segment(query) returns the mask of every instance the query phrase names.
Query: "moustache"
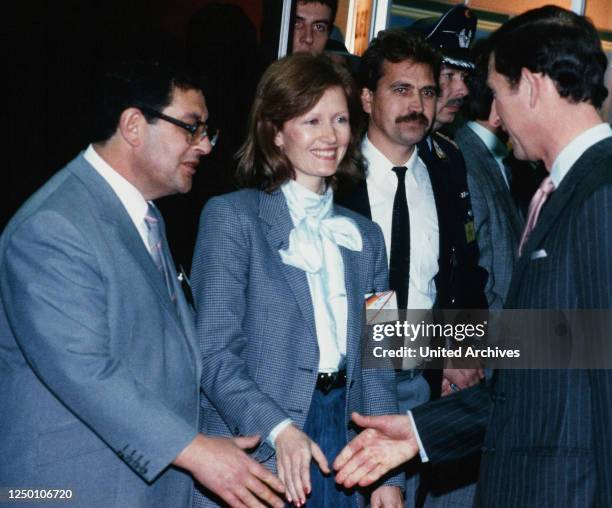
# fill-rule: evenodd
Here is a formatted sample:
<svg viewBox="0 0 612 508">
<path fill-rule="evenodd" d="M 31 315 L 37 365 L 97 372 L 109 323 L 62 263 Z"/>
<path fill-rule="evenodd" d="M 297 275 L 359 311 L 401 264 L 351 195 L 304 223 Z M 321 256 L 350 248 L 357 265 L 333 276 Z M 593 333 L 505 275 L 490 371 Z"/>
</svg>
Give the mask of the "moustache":
<svg viewBox="0 0 612 508">
<path fill-rule="evenodd" d="M 397 124 L 405 122 L 416 122 L 422 124 L 423 126 L 428 127 L 430 122 L 428 118 L 424 114 L 415 112 L 407 115 L 401 116 L 396 118 L 395 123 Z"/>
<path fill-rule="evenodd" d="M 447 103 L 447 106 L 460 107 L 462 106 L 464 101 L 463 98 L 452 98 L 454 99 L 450 99 Z"/>
</svg>

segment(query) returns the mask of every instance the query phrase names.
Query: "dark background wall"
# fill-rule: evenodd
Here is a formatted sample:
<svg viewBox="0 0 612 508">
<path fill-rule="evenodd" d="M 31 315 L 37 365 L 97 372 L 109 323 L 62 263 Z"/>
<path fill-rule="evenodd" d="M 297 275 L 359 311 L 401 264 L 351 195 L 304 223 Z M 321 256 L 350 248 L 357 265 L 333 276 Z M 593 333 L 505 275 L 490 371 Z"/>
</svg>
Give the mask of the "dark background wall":
<svg viewBox="0 0 612 508">
<path fill-rule="evenodd" d="M 194 180 L 194 188 L 190 194 L 162 199 L 159 204 L 166 218 L 169 239 L 178 262 L 189 269 L 199 213 L 207 197 L 233 189 L 234 153 L 242 141 L 246 119 L 256 84 L 263 69 L 276 55 L 282 0 L 249 1 L 163 0 L 51 0 L 42 2 L 23 2 L 3 10 L 0 28 L 0 63 L 2 67 L 2 96 L 5 104 L 0 109 L 2 121 L 2 180 L 0 195 L 0 230 L 23 201 L 88 144 L 95 85 L 107 61 L 118 58 L 154 56 L 188 62 L 198 74 L 207 76 L 206 96 L 212 119 L 222 128 L 219 143 L 211 155 L 204 159 Z"/>
</svg>

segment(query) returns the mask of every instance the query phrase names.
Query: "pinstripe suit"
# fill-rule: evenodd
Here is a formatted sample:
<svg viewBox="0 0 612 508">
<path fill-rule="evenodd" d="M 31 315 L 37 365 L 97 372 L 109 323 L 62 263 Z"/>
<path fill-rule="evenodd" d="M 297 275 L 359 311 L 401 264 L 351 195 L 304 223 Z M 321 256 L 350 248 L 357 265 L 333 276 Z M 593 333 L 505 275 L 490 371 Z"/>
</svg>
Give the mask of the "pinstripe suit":
<svg viewBox="0 0 612 508">
<path fill-rule="evenodd" d="M 211 199 L 202 214 L 192 273 L 194 294 L 198 308 L 197 331 L 206 372 L 202 378 L 202 388 L 207 397 L 203 398 L 200 428 L 205 434 L 231 436 L 260 434 L 264 439 L 276 425 L 289 417 L 302 429 L 308 412 L 317 377 L 319 358 L 312 301 L 305 272 L 282 262 L 278 250 L 286 248 L 293 225 L 285 198 L 281 191 L 269 193 L 253 190 L 244 190 Z M 394 371 L 361 369 L 361 338 L 365 293 L 387 288 L 387 266 L 382 234 L 378 226 L 353 212 L 337 206 L 334 213 L 351 217 L 359 227 L 363 240 L 363 251 L 356 252 L 340 247 L 344 264 L 348 311 L 347 332 L 347 405 L 346 410 L 347 440 L 355 433 L 347 427 L 351 411 L 379 414 L 397 412 Z M 253 455 L 272 470 L 276 469 L 274 451 L 264 440 Z M 208 506 L 214 503 L 198 494 L 195 506 Z M 392 484 L 401 485 L 401 477 Z"/>
<path fill-rule="evenodd" d="M 479 265 L 486 269 L 489 275 L 485 289 L 486 298 L 491 309 L 502 309 L 509 288 L 513 267 L 517 257 L 517 248 L 524 223 L 518 212 L 508 188 L 502 176 L 496 160 L 476 133 L 465 124 L 455 133 L 455 140 L 461 149 L 466 163 L 468 185 L 470 192 L 479 249 Z"/>
<path fill-rule="evenodd" d="M 610 507 L 612 503 L 612 372 L 608 370 L 514 370 L 497 372 L 490 389 L 475 387 L 441 401 L 414 409 L 413 414 L 425 449 L 431 461 L 451 460 L 479 448 L 486 428 L 477 496 L 477 506 L 513 507 L 517 506 Z M 607 138 L 588 149 L 577 161 L 552 195 L 527 243 L 515 270 L 506 306 L 512 308 L 612 308 L 612 256 L 612 138 Z M 548 256 L 532 260 L 531 253 L 543 248 Z"/>
</svg>

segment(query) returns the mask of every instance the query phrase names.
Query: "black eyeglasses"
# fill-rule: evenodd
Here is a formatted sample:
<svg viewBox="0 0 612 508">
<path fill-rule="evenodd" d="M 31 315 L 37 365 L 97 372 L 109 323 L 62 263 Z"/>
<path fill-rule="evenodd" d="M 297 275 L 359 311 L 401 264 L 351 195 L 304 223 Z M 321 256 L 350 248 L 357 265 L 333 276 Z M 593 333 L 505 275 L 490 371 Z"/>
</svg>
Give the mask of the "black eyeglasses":
<svg viewBox="0 0 612 508">
<path fill-rule="evenodd" d="M 139 108 L 144 113 L 151 116 L 171 123 L 187 131 L 187 142 L 191 145 L 197 145 L 208 135 L 210 144 L 214 147 L 217 142 L 219 133 L 218 129 L 212 127 L 212 126 L 197 120 L 193 124 L 189 124 L 177 119 L 164 114 L 151 108 L 144 106 Z"/>
</svg>

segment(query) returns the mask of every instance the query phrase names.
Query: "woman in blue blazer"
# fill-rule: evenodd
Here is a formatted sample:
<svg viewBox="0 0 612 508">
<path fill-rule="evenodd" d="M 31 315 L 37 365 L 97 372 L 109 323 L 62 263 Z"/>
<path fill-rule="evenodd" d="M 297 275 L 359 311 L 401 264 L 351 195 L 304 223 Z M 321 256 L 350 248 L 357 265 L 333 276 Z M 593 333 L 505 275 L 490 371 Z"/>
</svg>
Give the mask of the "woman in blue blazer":
<svg viewBox="0 0 612 508">
<path fill-rule="evenodd" d="M 202 213 L 192 272 L 197 311 L 197 332 L 203 358 L 201 430 L 208 435 L 230 436 L 261 435 L 261 443 L 252 455 L 275 472 L 286 486 L 287 501 L 297 506 L 356 507 L 356 497 L 336 485 L 328 465 L 356 431 L 349 425 L 352 410 L 378 415 L 398 412 L 393 370 L 362 368 L 361 345 L 364 322 L 364 295 L 386 289 L 388 279 L 383 236 L 377 224 L 333 203 L 332 190 L 337 177 L 357 178 L 358 140 L 352 123 L 353 91 L 350 75 L 324 56 L 294 55 L 272 64 L 261 79 L 253 107 L 247 139 L 240 152 L 239 177 L 246 189 L 209 200 Z M 394 477 L 372 494 L 373 506 L 401 507 L 400 478 Z M 217 501 L 209 492 L 197 491 L 194 506 L 214 506 Z"/>
</svg>

